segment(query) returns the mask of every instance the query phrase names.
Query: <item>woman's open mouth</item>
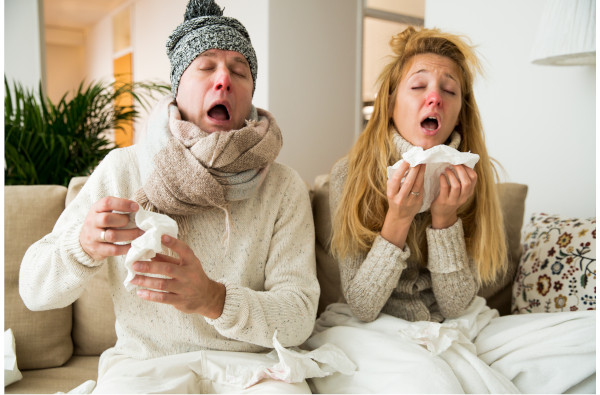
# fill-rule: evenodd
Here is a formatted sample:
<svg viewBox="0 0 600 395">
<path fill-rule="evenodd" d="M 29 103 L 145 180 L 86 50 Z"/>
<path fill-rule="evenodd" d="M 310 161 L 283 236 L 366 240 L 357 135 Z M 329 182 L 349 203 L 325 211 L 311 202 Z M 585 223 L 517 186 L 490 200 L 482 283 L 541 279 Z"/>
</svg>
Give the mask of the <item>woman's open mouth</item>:
<svg viewBox="0 0 600 395">
<path fill-rule="evenodd" d="M 421 126 L 425 129 L 429 131 L 435 131 L 437 130 L 439 126 L 439 122 L 437 118 L 433 117 L 427 117 L 426 119 L 421 122 Z"/>
<path fill-rule="evenodd" d="M 431 116 L 427 116 L 424 120 L 422 120 L 420 125 L 421 129 L 424 134 L 432 136 L 436 134 L 440 129 L 441 123 L 439 119 L 439 116 L 435 115 L 429 115 Z"/>
</svg>

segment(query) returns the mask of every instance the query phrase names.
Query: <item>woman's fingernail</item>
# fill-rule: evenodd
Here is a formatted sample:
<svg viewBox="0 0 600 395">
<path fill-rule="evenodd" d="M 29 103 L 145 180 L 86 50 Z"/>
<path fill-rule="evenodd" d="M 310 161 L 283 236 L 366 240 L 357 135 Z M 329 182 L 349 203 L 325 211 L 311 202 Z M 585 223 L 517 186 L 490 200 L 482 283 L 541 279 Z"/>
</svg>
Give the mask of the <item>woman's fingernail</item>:
<svg viewBox="0 0 600 395">
<path fill-rule="evenodd" d="M 172 237 L 171 237 L 168 235 L 163 235 L 162 238 L 163 243 L 168 244 L 172 242 Z"/>
</svg>

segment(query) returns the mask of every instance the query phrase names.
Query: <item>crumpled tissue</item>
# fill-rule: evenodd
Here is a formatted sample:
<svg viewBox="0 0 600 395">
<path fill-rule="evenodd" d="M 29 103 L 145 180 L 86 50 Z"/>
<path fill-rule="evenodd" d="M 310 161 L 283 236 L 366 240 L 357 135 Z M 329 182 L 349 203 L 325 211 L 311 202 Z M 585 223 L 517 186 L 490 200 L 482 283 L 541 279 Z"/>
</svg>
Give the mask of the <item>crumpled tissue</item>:
<svg viewBox="0 0 600 395">
<path fill-rule="evenodd" d="M 448 323 L 442 323 L 423 321 L 418 321 L 399 329 L 399 332 L 416 343 L 425 347 L 435 355 L 439 355 L 448 349 L 455 343 L 461 343 L 468 344 L 468 341 L 463 333 L 458 329 L 458 324 L 454 322 Z"/>
<path fill-rule="evenodd" d="M 424 179 L 423 202 L 421 207 L 419 213 L 423 212 L 429 209 L 432 203 L 438 195 L 440 190 L 440 184 L 439 180 L 440 176 L 449 165 L 465 165 L 472 169 L 479 160 L 479 155 L 468 152 L 461 152 L 451 147 L 442 144 L 426 150 L 420 147 L 415 147 L 405 153 L 402 159 L 397 162 L 393 165 L 387 167 L 387 173 L 388 179 L 391 178 L 402 162 L 406 161 L 413 167 L 422 164 L 427 164 Z"/>
<path fill-rule="evenodd" d="M 132 266 L 134 262 L 139 261 L 149 260 L 154 257 L 163 249 L 161 241 L 162 235 L 168 235 L 177 239 L 178 230 L 178 226 L 175 220 L 166 215 L 145 210 L 140 207 L 134 218 L 136 226 L 144 231 L 145 233 L 131 242 L 131 247 L 126 256 L 125 263 L 128 273 L 124 283 L 125 287 L 129 291 L 135 287 L 130 282 L 134 277 L 136 273 Z"/>
<path fill-rule="evenodd" d="M 341 349 L 331 343 L 327 343 L 316 349 L 311 351 L 302 350 L 296 347 L 284 348 L 277 339 L 277 330 L 273 337 L 273 344 L 274 350 L 267 355 L 270 359 L 280 361 L 271 366 L 265 366 L 255 367 L 239 365 L 228 376 L 229 382 L 248 388 L 265 379 L 271 379 L 291 383 L 297 383 L 309 378 L 325 377 L 338 372 L 345 375 L 351 375 L 356 371 L 357 367 L 345 354 Z"/>
<path fill-rule="evenodd" d="M 66 393 L 68 394 L 92 394 L 94 389 L 96 385 L 96 381 L 92 380 L 88 380 L 86 381 L 75 388 Z M 63 392 L 56 392 L 56 394 L 66 394 Z"/>
<path fill-rule="evenodd" d="M 5 387 L 23 378 L 22 374 L 19 369 L 17 364 L 16 347 L 14 335 L 10 328 L 5 331 L 4 336 L 4 383 Z"/>
<path fill-rule="evenodd" d="M 435 355 L 439 355 L 447 350 L 455 344 L 460 344 L 472 353 L 476 355 L 476 349 L 473 341 L 483 328 L 487 326 L 491 320 L 499 316 L 498 311 L 487 306 L 485 299 L 477 295 L 460 317 L 446 320 L 441 323 L 425 321 L 411 322 L 404 321 L 398 329 L 399 333 L 403 336 L 426 348 Z"/>
</svg>

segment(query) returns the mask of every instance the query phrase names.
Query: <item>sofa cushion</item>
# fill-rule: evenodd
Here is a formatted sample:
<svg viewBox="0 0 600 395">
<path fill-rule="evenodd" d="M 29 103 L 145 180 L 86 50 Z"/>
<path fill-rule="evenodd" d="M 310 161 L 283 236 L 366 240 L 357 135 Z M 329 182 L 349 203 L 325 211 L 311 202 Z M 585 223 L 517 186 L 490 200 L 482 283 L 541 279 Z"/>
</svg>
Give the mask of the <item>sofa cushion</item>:
<svg viewBox="0 0 600 395">
<path fill-rule="evenodd" d="M 72 307 L 46 311 L 32 312 L 25 306 L 19 294 L 18 287 L 19 268 L 23 257 L 28 247 L 50 232 L 63 209 L 67 190 L 64 186 L 34 185 L 36 186 L 5 186 L 4 202 L 5 240 L 4 251 L 5 273 L 5 300 L 4 321 L 5 329 L 12 329 L 16 343 L 17 364 L 21 370 L 56 367 L 65 363 L 72 356 L 73 346 L 71 338 Z"/>
<path fill-rule="evenodd" d="M 75 198 L 82 188 L 89 177 L 87 176 L 78 176 L 71 179 L 69 183 L 65 200 L 65 207 Z"/>
<path fill-rule="evenodd" d="M 97 381 L 99 356 L 73 356 L 66 364 L 59 368 L 41 369 L 27 371 L 23 371 L 23 379 L 4 388 L 6 394 L 31 394 L 42 393 L 49 394 L 61 392 L 66 393 L 89 380 Z"/>
<path fill-rule="evenodd" d="M 501 315 L 508 315 L 511 311 L 511 296 L 513 280 L 515 276 L 522 252 L 521 239 L 521 229 L 523 225 L 525 202 L 528 190 L 527 185 L 515 183 L 500 183 L 498 186 L 498 192 L 503 218 L 508 251 L 508 267 L 505 275 L 497 279 L 495 283 L 491 284 L 487 284 L 480 289 L 479 295 L 485 298 L 489 306 L 498 310 Z"/>
<path fill-rule="evenodd" d="M 494 284 L 486 285 L 480 290 L 479 294 L 486 298 L 490 307 L 498 309 L 501 315 L 510 314 L 512 281 L 514 277 L 521 253 L 520 232 L 523 222 L 525 203 L 528 187 L 522 184 L 512 183 L 502 183 L 498 185 L 500 202 L 504 220 L 508 246 L 508 255 L 509 267 L 506 275 L 499 279 Z M 320 313 L 331 303 L 344 301 L 337 262 L 330 253 L 331 223 L 331 216 L 329 204 L 329 175 L 321 175 L 317 177 L 311 194 L 316 236 L 316 253 L 318 278 L 321 288 L 318 313 Z"/>
<path fill-rule="evenodd" d="M 318 308 L 318 315 L 330 304 L 344 301 L 343 293 L 341 289 L 340 276 L 337 262 L 330 253 L 330 242 L 332 229 L 331 224 L 331 218 L 329 202 L 329 175 L 320 175 L 315 180 L 315 184 L 312 190 L 312 205 L 315 228 L 316 243 L 315 247 L 317 267 L 317 275 L 321 290 Z"/>
<path fill-rule="evenodd" d="M 81 295 L 73 304 L 73 328 L 72 333 L 75 355 L 90 356 L 99 355 L 108 348 L 114 346 L 117 340 L 115 328 L 115 314 L 112 299 L 109 291 L 107 275 L 108 271 L 105 265 L 90 281 Z M 74 177 L 69 184 L 65 204 L 68 205 L 76 196 L 89 177 Z"/>
<path fill-rule="evenodd" d="M 523 255 L 518 268 L 518 272 L 513 287 L 513 313 L 525 313 L 588 310 L 596 310 L 596 218 L 573 218 L 543 214 L 533 214 L 530 221 L 523 228 Z"/>
</svg>

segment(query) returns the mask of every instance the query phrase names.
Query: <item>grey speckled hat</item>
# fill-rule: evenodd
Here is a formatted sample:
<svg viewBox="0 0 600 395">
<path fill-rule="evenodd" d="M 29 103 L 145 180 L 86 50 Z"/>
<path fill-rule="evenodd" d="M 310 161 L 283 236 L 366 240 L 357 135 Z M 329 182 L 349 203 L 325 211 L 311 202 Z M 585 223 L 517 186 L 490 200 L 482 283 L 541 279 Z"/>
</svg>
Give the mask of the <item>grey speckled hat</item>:
<svg viewBox="0 0 600 395">
<path fill-rule="evenodd" d="M 210 49 L 218 49 L 235 51 L 240 53 L 248 60 L 253 81 L 253 93 L 255 89 L 257 73 L 257 62 L 256 55 L 247 30 L 237 19 L 223 16 L 223 10 L 212 0 L 190 0 L 184 15 L 184 21 L 171 34 L 166 44 L 167 52 L 171 65 L 171 82 L 173 96 L 176 97 L 181 76 L 186 69 L 198 55 Z"/>
</svg>

